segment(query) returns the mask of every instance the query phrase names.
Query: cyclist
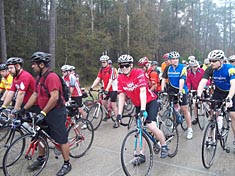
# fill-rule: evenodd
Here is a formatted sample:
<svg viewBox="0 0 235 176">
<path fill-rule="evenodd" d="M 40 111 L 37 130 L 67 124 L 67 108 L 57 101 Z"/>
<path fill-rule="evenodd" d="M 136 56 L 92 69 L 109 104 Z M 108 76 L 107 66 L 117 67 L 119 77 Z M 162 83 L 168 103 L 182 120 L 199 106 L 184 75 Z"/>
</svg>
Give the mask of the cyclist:
<svg viewBox="0 0 235 176">
<path fill-rule="evenodd" d="M 210 59 L 211 66 L 207 68 L 203 77 L 199 84 L 197 91 L 197 96 L 200 97 L 203 91 L 203 89 L 207 82 L 210 77 L 212 77 L 214 83 L 215 89 L 212 98 L 217 100 L 226 98 L 227 100 L 226 106 L 227 106 L 230 113 L 231 123 L 232 128 L 234 136 L 234 141 L 233 143 L 235 147 L 235 95 L 234 97 L 235 91 L 235 68 L 230 64 L 224 64 L 224 62 L 225 56 L 223 51 L 221 50 L 212 50 L 208 55 L 209 61 Z"/>
<path fill-rule="evenodd" d="M 70 90 L 71 100 L 75 101 L 79 108 L 78 109 L 81 114 L 83 118 L 86 118 L 87 114 L 86 113 L 83 109 L 82 106 L 83 106 L 82 101 L 82 91 L 80 87 L 80 85 L 78 81 L 74 75 L 74 74 L 71 73 L 71 70 L 73 70 L 73 66 L 67 65 L 63 65 L 61 68 L 62 73 L 64 81 L 65 81 Z M 86 125 L 84 124 L 83 128 L 86 128 Z"/>
<path fill-rule="evenodd" d="M 167 77 L 169 80 L 168 92 L 173 92 L 177 94 L 178 93 L 182 98 L 182 102 L 180 102 L 179 101 L 181 110 L 186 120 L 188 128 L 187 139 L 192 139 L 193 135 L 193 131 L 191 125 L 191 121 L 190 114 L 188 110 L 187 94 L 188 90 L 186 83 L 187 72 L 187 68 L 182 64 L 179 63 L 180 54 L 178 52 L 174 51 L 172 51 L 171 53 L 170 51 L 169 58 L 171 63 L 172 64 L 165 68 L 163 75 L 162 76 L 162 91 L 164 91 L 165 84 Z M 176 103 L 175 107 L 177 105 Z"/>
<path fill-rule="evenodd" d="M 204 60 L 204 64 L 202 65 L 202 69 L 205 71 L 208 66 L 209 68 L 210 64 L 209 58 L 205 58 Z"/>
<path fill-rule="evenodd" d="M 121 121 L 122 117 L 123 107 L 125 102 L 126 94 L 130 98 L 132 102 L 136 107 L 136 113 L 140 113 L 140 117 L 147 113 L 148 115 L 144 122 L 147 126 L 150 131 L 152 131 L 156 138 L 160 141 L 161 145 L 161 158 L 164 158 L 168 156 L 168 148 L 165 141 L 163 133 L 157 128 L 156 123 L 156 117 L 158 112 L 158 108 L 157 97 L 153 92 L 149 90 L 147 81 L 144 74 L 143 70 L 139 69 L 133 69 L 133 57 L 129 55 L 121 55 L 118 59 L 119 66 L 122 71 L 124 73 L 118 76 L 118 84 L 119 100 L 118 113 L 117 120 Z M 145 162 L 145 158 L 144 151 L 140 151 L 140 155 L 133 161 L 134 166 Z"/>
<path fill-rule="evenodd" d="M 235 55 L 233 55 L 228 58 L 229 63 L 233 65 L 234 67 L 235 65 Z"/>
<path fill-rule="evenodd" d="M 0 105 L 4 104 L 3 103 L 3 101 L 7 95 L 11 87 L 13 79 L 12 75 L 9 73 L 8 68 L 6 64 L 0 64 L 0 72 L 2 79 L 1 78 L 0 89 L 0 93 L 2 96 L 1 95 Z"/>
<path fill-rule="evenodd" d="M 191 90 L 197 90 L 199 82 L 200 82 L 204 74 L 204 70 L 203 69 L 199 67 L 199 64 L 197 60 L 189 60 L 189 66 L 190 68 L 187 73 L 187 77 L 186 81 L 188 89 Z M 196 116 L 195 117 L 195 118 L 192 122 L 193 125 L 197 124 L 198 120 Z M 194 115 L 196 115 L 197 111 L 197 107 L 195 107 L 194 110 Z M 193 93 L 196 95 L 196 92 Z"/>
<path fill-rule="evenodd" d="M 8 66 L 9 73 L 13 76 L 13 80 L 12 85 L 8 92 L 0 109 L 2 110 L 6 108 L 13 100 L 15 100 L 14 107 L 14 108 L 11 113 L 13 114 L 13 115 L 17 113 L 21 108 L 29 99 L 32 94 L 34 89 L 35 81 L 32 75 L 28 72 L 23 69 L 23 59 L 21 58 L 15 57 L 11 57 L 6 61 L 6 65 Z M 34 112 L 38 112 L 39 110 L 37 104 L 37 103 L 34 104 L 36 105 L 32 107 L 31 111 Z"/>
<path fill-rule="evenodd" d="M 110 57 L 106 55 L 102 55 L 100 58 L 100 61 L 102 65 L 101 69 L 99 70 L 97 78 L 95 80 L 90 88 L 91 91 L 92 89 L 102 81 L 103 81 L 103 85 L 105 92 L 106 96 L 103 101 L 102 99 L 102 104 L 106 107 L 108 107 L 108 99 L 110 98 L 111 104 L 111 106 L 114 112 L 115 116 L 117 116 L 117 102 L 116 104 L 117 98 L 117 73 L 116 69 L 112 67 L 108 64 L 109 58 Z M 117 122 L 115 122 L 113 126 L 114 128 L 118 128 L 119 126 Z M 104 121 L 105 121 L 109 118 L 105 116 Z M 107 108 L 109 110 L 110 112 L 109 108 Z"/>
<path fill-rule="evenodd" d="M 164 61 L 161 65 L 161 69 L 162 73 L 163 73 L 166 67 L 170 64 L 169 57 L 169 53 L 165 53 L 162 58 L 164 59 Z"/>
<path fill-rule="evenodd" d="M 138 62 L 138 66 L 142 68 L 145 72 L 145 75 L 148 81 L 148 85 L 151 91 L 155 93 L 156 95 L 157 93 L 157 92 L 161 91 L 161 87 L 158 73 L 151 67 L 151 63 L 149 61 L 147 57 L 145 57 L 141 58 Z"/>
<path fill-rule="evenodd" d="M 50 131 L 50 135 L 56 142 L 60 144 L 62 155 L 64 159 L 64 163 L 61 169 L 58 171 L 57 176 L 61 176 L 65 175 L 70 171 L 72 167 L 69 161 L 69 152 L 68 137 L 66 128 L 65 124 L 66 120 L 66 112 L 65 103 L 64 99 L 62 95 L 62 87 L 60 79 L 55 73 L 50 71 L 49 64 L 51 60 L 51 55 L 47 53 L 43 52 L 35 52 L 31 57 L 32 67 L 34 72 L 38 74 L 37 80 L 34 91 L 27 104 L 23 107 L 22 111 L 29 109 L 37 100 L 42 111 L 36 116 L 36 123 L 39 124 L 44 123 L 49 127 Z M 43 148 L 39 146 L 38 152 L 39 150 L 39 155 L 37 159 L 33 162 L 34 163 L 27 168 L 30 170 L 34 170 L 43 164 L 44 156 L 44 152 Z"/>
</svg>

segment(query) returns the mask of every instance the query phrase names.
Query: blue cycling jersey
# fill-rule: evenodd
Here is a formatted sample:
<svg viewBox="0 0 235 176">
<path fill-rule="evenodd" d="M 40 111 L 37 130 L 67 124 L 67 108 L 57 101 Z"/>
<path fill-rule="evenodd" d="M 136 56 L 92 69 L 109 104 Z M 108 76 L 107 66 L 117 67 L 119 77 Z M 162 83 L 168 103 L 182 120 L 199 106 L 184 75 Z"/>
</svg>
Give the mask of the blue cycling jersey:
<svg viewBox="0 0 235 176">
<path fill-rule="evenodd" d="M 175 68 L 171 65 L 167 68 L 165 70 L 167 69 L 167 73 L 163 74 L 163 78 L 168 78 L 169 80 L 169 82 L 170 86 L 176 89 L 179 89 L 179 85 L 180 79 L 184 79 L 183 93 L 187 93 L 188 91 L 188 89 L 186 83 L 187 70 L 185 66 L 183 65 L 185 64 L 177 64 L 179 65 Z"/>
<path fill-rule="evenodd" d="M 228 92 L 230 88 L 230 80 L 235 79 L 235 67 L 234 67 L 230 64 L 223 64 L 223 65 L 220 69 L 216 70 L 214 70 L 210 67 L 207 68 L 203 77 L 203 78 L 208 79 L 209 79 L 211 76 L 214 82 L 215 87 L 222 91 L 224 91 Z"/>
</svg>

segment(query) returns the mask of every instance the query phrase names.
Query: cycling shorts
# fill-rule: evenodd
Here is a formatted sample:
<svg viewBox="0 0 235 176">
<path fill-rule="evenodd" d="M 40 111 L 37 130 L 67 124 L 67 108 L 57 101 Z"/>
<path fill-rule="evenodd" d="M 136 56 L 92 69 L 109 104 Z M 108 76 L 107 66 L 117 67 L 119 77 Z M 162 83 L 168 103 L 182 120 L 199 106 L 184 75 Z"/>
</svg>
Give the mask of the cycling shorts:
<svg viewBox="0 0 235 176">
<path fill-rule="evenodd" d="M 71 97 L 71 100 L 74 100 L 78 106 L 79 108 L 83 106 L 82 103 L 82 96 L 77 96 L 79 97 Z"/>
<path fill-rule="evenodd" d="M 106 97 L 105 96 L 104 100 L 108 100 L 110 97 L 111 102 L 116 102 L 117 100 L 117 91 L 110 91 Z"/>
<path fill-rule="evenodd" d="M 68 141 L 68 137 L 67 130 L 65 125 L 66 121 L 66 109 L 63 105 L 63 107 L 57 108 L 52 109 L 50 112 L 48 112 L 45 118 L 45 124 L 49 127 L 47 132 L 51 137 L 53 139 L 58 143 L 61 144 L 66 144 Z"/>
<path fill-rule="evenodd" d="M 223 92 L 217 89 L 216 88 L 212 97 L 212 99 L 218 100 L 222 100 L 226 98 L 228 94 L 228 92 Z M 233 103 L 233 106 L 230 108 L 228 108 L 228 111 L 234 112 L 235 110 L 235 97 L 234 95 L 232 99 Z M 212 109 L 214 108 L 212 107 L 211 107 Z"/>
<path fill-rule="evenodd" d="M 152 121 L 156 121 L 156 119 L 158 112 L 158 106 L 159 108 L 158 103 L 156 98 L 155 100 L 153 100 L 150 102 L 146 104 L 146 110 L 148 114 L 148 115 L 145 121 L 147 123 L 151 123 Z M 140 111 L 140 107 L 138 107 L 140 106 L 136 107 L 136 113 L 138 114 Z"/>
</svg>

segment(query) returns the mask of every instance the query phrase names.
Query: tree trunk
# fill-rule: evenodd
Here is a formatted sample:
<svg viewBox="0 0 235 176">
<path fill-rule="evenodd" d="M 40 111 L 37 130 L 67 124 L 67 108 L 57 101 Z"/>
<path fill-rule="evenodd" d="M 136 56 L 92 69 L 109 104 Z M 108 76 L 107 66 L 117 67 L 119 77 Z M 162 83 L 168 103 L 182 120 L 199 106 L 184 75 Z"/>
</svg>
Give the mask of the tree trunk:
<svg viewBox="0 0 235 176">
<path fill-rule="evenodd" d="M 56 7 L 55 0 L 51 0 L 50 11 L 50 24 L 49 41 L 49 51 L 51 55 L 52 53 L 51 62 L 51 68 L 54 69 L 55 69 L 55 44 L 56 28 Z"/>
<path fill-rule="evenodd" d="M 1 41 L 1 54 L 2 62 L 6 61 L 7 57 L 6 39 L 5 27 L 4 12 L 4 0 L 0 0 L 0 25 Z"/>
</svg>

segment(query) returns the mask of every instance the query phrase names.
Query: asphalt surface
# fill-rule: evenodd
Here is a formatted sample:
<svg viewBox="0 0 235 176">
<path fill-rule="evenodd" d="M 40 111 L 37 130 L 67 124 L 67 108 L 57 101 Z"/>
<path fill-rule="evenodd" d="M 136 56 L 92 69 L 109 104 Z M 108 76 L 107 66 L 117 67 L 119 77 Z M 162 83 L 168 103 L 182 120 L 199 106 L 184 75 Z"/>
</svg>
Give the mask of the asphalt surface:
<svg viewBox="0 0 235 176">
<path fill-rule="evenodd" d="M 203 132 L 199 128 L 198 126 L 193 126 L 194 133 L 193 140 L 187 140 L 186 138 L 187 132 L 184 132 L 179 126 L 179 147 L 177 155 L 172 158 L 161 159 L 158 155 L 154 154 L 154 160 L 150 175 L 167 176 L 205 176 L 209 175 L 214 176 L 235 176 L 235 154 L 233 153 L 232 138 L 232 131 L 230 131 L 229 139 L 228 139 L 231 152 L 227 153 L 218 145 L 214 163 L 210 169 L 205 169 L 202 164 L 201 157 L 201 145 Z M 120 152 L 123 139 L 128 132 L 127 128 L 121 127 L 117 129 L 113 129 L 113 122 L 110 120 L 103 122 L 96 132 L 93 144 L 90 150 L 82 158 L 76 159 L 71 159 L 72 169 L 68 176 L 125 176 L 121 165 Z M 61 155 L 59 159 L 55 159 L 55 156 L 52 150 L 50 150 L 50 158 L 44 170 L 41 174 L 43 176 L 50 176 L 55 175 L 62 165 L 63 163 L 63 159 Z M 4 175 L 1 171 L 0 175 Z"/>
</svg>

